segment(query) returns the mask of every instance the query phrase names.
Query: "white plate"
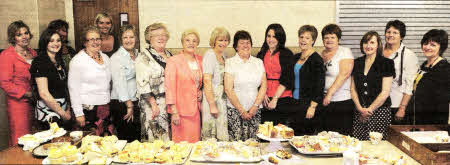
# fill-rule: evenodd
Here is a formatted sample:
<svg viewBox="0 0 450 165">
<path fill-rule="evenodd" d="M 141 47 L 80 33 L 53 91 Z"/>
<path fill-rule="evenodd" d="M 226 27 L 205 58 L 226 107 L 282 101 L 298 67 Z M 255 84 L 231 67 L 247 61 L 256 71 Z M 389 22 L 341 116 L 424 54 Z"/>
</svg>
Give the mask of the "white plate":
<svg viewBox="0 0 450 165">
<path fill-rule="evenodd" d="M 83 155 L 81 153 L 77 153 L 78 159 L 76 161 L 68 163 L 64 163 L 67 164 L 74 164 L 79 161 L 83 159 Z M 44 160 L 43 158 L 42 164 L 45 165 L 50 165 L 51 164 L 49 159 L 47 156 Z"/>
<path fill-rule="evenodd" d="M 257 134 L 257 137 L 264 140 L 269 141 L 280 141 L 281 142 L 288 141 L 291 139 L 279 138 L 272 138 L 265 136 L 261 134 Z"/>
<path fill-rule="evenodd" d="M 68 132 L 62 128 L 61 128 L 59 129 L 58 130 L 58 131 L 52 135 L 52 138 L 55 138 L 60 137 L 66 134 Z"/>
<path fill-rule="evenodd" d="M 292 142 L 293 141 L 289 141 L 289 144 L 296 149 L 299 153 L 307 155 L 331 155 L 329 156 L 334 155 L 341 155 L 346 151 L 338 152 L 312 152 L 304 151 L 301 149 L 296 147 Z M 357 145 L 355 150 L 358 151 L 360 151 L 362 149 L 362 145 L 360 141 Z"/>
<path fill-rule="evenodd" d="M 304 160 L 299 157 L 292 154 L 292 157 L 289 159 L 282 159 L 278 157 L 277 157 L 275 153 L 268 153 L 270 154 L 262 155 L 261 157 L 262 159 L 268 163 L 268 164 L 273 165 L 273 163 L 270 163 L 269 160 L 268 160 L 270 156 L 272 156 L 278 160 L 280 162 L 277 164 L 287 164 L 291 165 L 300 164 L 304 163 Z"/>
</svg>

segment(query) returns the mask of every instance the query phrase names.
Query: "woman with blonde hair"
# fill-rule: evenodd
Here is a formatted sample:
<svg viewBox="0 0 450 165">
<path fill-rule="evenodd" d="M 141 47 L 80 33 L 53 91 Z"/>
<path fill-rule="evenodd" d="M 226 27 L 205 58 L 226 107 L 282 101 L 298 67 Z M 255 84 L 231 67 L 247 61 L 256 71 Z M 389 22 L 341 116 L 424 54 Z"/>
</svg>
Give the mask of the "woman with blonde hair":
<svg viewBox="0 0 450 165">
<path fill-rule="evenodd" d="M 196 53 L 197 47 L 200 41 L 198 33 L 193 29 L 188 29 L 182 33 L 181 41 L 184 49 L 177 55 L 167 59 L 167 63 L 165 71 L 165 75 L 166 103 L 168 107 L 167 112 L 171 114 L 172 140 L 175 142 L 186 141 L 193 143 L 200 140 L 200 103 L 202 99 L 202 93 L 201 89 L 202 85 L 202 57 Z"/>
<path fill-rule="evenodd" d="M 211 48 L 204 54 L 202 64 L 203 62 L 203 71 L 204 93 L 202 104 L 202 139 L 205 140 L 209 138 L 215 138 L 224 141 L 228 141 L 227 119 L 226 108 L 226 96 L 224 92 L 224 83 L 223 79 L 224 73 L 224 60 L 226 56 L 225 51 L 230 41 L 230 36 L 228 31 L 222 27 L 218 27 L 213 30 L 210 39 L 210 43 Z"/>
<path fill-rule="evenodd" d="M 145 40 L 149 45 L 149 47 L 143 50 L 141 55 L 136 60 L 137 97 L 140 99 L 139 104 L 141 108 L 140 118 L 141 122 L 141 139 L 151 141 L 157 140 L 170 141 L 170 130 L 169 123 L 170 119 L 167 113 L 165 89 L 165 77 L 164 73 L 166 66 L 167 59 L 173 55 L 165 48 L 169 37 L 168 31 L 165 25 L 161 23 L 154 23 L 146 27 L 145 34 Z"/>
<path fill-rule="evenodd" d="M 119 41 L 119 39 L 114 35 L 113 30 L 114 30 L 113 25 L 113 19 L 108 13 L 105 12 L 97 14 L 97 15 L 95 19 L 94 24 L 100 31 L 102 41 L 101 48 L 102 53 L 106 53 L 109 57 L 118 50 L 120 46 Z"/>
</svg>

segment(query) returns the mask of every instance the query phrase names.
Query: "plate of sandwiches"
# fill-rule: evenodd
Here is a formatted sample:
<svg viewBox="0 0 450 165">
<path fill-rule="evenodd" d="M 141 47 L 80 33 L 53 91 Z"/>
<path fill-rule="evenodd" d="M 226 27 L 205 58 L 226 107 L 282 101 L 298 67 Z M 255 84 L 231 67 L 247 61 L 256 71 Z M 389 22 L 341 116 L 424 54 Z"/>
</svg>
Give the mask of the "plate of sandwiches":
<svg viewBox="0 0 450 165">
<path fill-rule="evenodd" d="M 329 131 L 329 132 L 324 131 L 314 136 L 307 136 L 309 135 L 301 136 L 296 136 L 289 141 L 290 145 L 294 147 L 299 153 L 309 155 L 340 155 L 344 152 L 351 148 L 357 151 L 361 151 L 361 143 L 358 139 L 348 136 L 343 135 L 336 132 Z"/>
<path fill-rule="evenodd" d="M 289 141 L 293 136 L 294 138 L 294 130 L 291 128 L 285 125 L 281 124 L 279 124 L 275 126 L 274 127 L 273 122 L 265 122 L 264 124 L 260 124 L 258 127 L 258 132 L 257 137 L 264 140 L 269 141 Z"/>
</svg>

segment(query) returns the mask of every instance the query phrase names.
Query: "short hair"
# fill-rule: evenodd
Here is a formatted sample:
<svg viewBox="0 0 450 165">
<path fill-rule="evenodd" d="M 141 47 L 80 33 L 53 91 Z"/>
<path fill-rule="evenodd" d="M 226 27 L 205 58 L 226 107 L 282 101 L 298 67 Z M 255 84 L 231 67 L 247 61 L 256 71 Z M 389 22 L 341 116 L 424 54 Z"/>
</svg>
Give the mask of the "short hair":
<svg viewBox="0 0 450 165">
<path fill-rule="evenodd" d="M 424 44 L 427 44 L 432 41 L 437 43 L 440 44 L 439 55 L 441 57 L 448 47 L 448 34 L 445 30 L 437 29 L 433 29 L 431 30 L 430 30 L 426 33 L 424 35 L 421 41 L 421 46 L 422 48 Z"/>
<path fill-rule="evenodd" d="M 91 26 L 93 25 L 89 26 L 83 29 L 83 30 L 80 37 L 81 37 L 81 42 L 84 48 L 84 44 L 88 41 L 87 37 L 86 37 L 88 33 L 93 32 L 94 32 L 100 35 L 100 33 L 99 29 L 95 26 Z"/>
<path fill-rule="evenodd" d="M 194 34 L 196 37 L 198 42 L 197 45 L 197 47 L 200 42 L 200 38 L 198 32 L 193 28 L 189 29 L 188 29 L 183 32 L 181 38 L 181 40 L 182 44 L 186 36 L 191 35 L 189 34 Z"/>
<path fill-rule="evenodd" d="M 363 44 L 368 43 L 368 42 L 371 38 L 375 36 L 377 41 L 377 46 L 376 55 L 378 56 L 382 56 L 383 48 L 381 38 L 379 34 L 375 31 L 370 31 L 366 33 L 365 33 L 360 42 L 360 49 L 362 54 L 365 54 L 363 46 Z"/>
<path fill-rule="evenodd" d="M 109 19 L 111 23 L 111 27 L 109 31 L 109 33 L 112 33 L 114 27 L 113 25 L 113 21 L 112 16 L 105 12 L 101 12 L 103 13 L 98 13 L 96 16 L 95 21 L 94 19 L 94 23 L 97 27 L 97 25 L 100 20 L 100 19 L 104 18 L 108 18 Z"/>
<path fill-rule="evenodd" d="M 401 38 L 402 40 L 406 35 L 406 27 L 404 23 L 402 21 L 398 20 L 392 20 L 394 21 L 389 21 L 386 25 L 385 30 L 385 34 L 389 28 L 392 27 L 398 30 L 399 30 Z"/>
<path fill-rule="evenodd" d="M 124 36 L 122 36 L 126 31 L 131 30 L 136 38 L 137 36 L 137 34 L 133 25 L 129 24 L 127 24 L 123 25 L 120 29 L 119 34 L 119 40 L 120 44 L 123 44 L 122 37 Z"/>
<path fill-rule="evenodd" d="M 150 44 L 150 38 L 152 37 L 151 35 L 151 31 L 162 29 L 164 29 L 166 34 L 166 37 L 169 38 L 170 36 L 166 26 L 162 23 L 154 23 L 146 27 L 144 34 L 145 35 L 145 39 L 146 43 Z"/>
<path fill-rule="evenodd" d="M 230 41 L 230 35 L 228 31 L 223 27 L 216 27 L 212 32 L 210 38 L 209 45 L 213 48 L 215 47 L 216 39 L 220 37 L 224 37 Z"/>
<path fill-rule="evenodd" d="M 44 30 L 40 36 L 38 46 L 39 50 L 38 55 L 41 56 L 47 56 L 48 44 L 50 43 L 52 35 L 57 34 L 59 37 L 59 34 L 55 28 L 48 28 Z M 55 58 L 57 63 L 57 65 L 61 65 L 64 66 L 64 63 L 61 55 L 62 53 L 62 48 L 60 48 L 60 49 L 56 54 Z M 62 45 L 62 41 L 60 41 L 61 43 Z"/>
<path fill-rule="evenodd" d="M 16 43 L 15 37 L 17 32 L 22 28 L 26 28 L 30 36 L 30 41 L 33 37 L 32 33 L 31 35 L 30 28 L 21 20 L 20 20 L 12 22 L 8 27 L 7 34 L 8 38 L 8 42 L 12 45 L 15 45 Z"/>
<path fill-rule="evenodd" d="M 274 52 L 273 50 L 273 53 L 277 52 L 281 49 L 284 49 L 285 47 L 286 38 L 286 34 L 283 28 L 280 24 L 276 23 L 272 23 L 274 24 L 271 24 L 266 28 L 264 42 L 261 48 L 264 54 L 269 48 L 269 47 L 266 40 L 267 36 L 269 31 L 272 30 L 274 31 L 274 37 L 277 39 L 278 43 L 276 48 Z"/>
<path fill-rule="evenodd" d="M 328 34 L 335 34 L 339 40 L 340 38 L 341 40 L 342 32 L 342 31 L 338 25 L 334 24 L 329 24 L 327 25 L 323 28 L 321 32 L 322 38 L 323 40 L 324 38 L 324 36 Z"/>
<path fill-rule="evenodd" d="M 235 50 L 236 52 L 237 45 L 239 40 L 249 40 L 252 47 L 252 40 L 251 36 L 247 31 L 243 30 L 240 30 L 236 32 L 233 38 L 233 47 Z"/>
<path fill-rule="evenodd" d="M 53 29 L 58 30 L 62 28 L 65 28 L 67 31 L 69 28 L 69 26 L 67 22 L 63 20 L 59 19 L 55 20 L 54 20 L 49 23 L 48 26 L 49 29 Z"/>
<path fill-rule="evenodd" d="M 311 34 L 311 36 L 314 41 L 312 45 L 313 47 L 315 43 L 317 38 L 318 32 L 316 28 L 314 27 L 316 26 L 310 25 L 305 25 L 301 27 L 300 27 L 298 31 L 298 37 L 300 37 L 300 35 L 306 32 L 310 32 Z"/>
</svg>

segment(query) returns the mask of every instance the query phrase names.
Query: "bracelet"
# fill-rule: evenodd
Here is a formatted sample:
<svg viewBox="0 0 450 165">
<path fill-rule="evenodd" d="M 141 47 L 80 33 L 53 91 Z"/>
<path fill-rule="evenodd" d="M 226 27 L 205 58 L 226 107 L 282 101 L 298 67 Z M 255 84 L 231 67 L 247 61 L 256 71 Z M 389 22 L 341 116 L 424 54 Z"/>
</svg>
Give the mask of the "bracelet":
<svg viewBox="0 0 450 165">
<path fill-rule="evenodd" d="M 259 107 L 259 105 L 255 103 L 256 104 L 252 104 L 254 105 L 252 106 Z"/>
<path fill-rule="evenodd" d="M 408 105 L 400 104 L 400 107 L 406 107 Z"/>
</svg>

